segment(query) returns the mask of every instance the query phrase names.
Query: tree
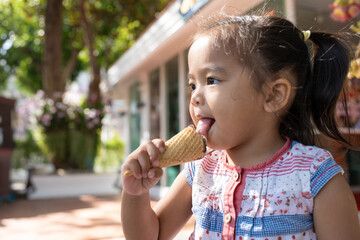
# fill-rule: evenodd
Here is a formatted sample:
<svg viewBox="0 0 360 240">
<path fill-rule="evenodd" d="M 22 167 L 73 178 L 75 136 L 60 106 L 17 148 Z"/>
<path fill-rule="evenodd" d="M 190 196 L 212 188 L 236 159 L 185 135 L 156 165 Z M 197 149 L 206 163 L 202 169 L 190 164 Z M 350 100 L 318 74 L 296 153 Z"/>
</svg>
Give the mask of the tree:
<svg viewBox="0 0 360 240">
<path fill-rule="evenodd" d="M 44 29 L 44 16 L 43 11 L 44 9 L 42 4 L 34 1 L 0 1 L 0 86 L 1 90 L 5 88 L 8 77 L 11 75 L 15 76 L 16 80 L 17 86 L 23 92 L 33 93 L 42 88 L 41 80 L 42 56 Z"/>
<path fill-rule="evenodd" d="M 10 75 L 14 75 L 18 86 L 23 92 L 34 93 L 39 89 L 44 89 L 50 97 L 55 92 L 64 90 L 66 83 L 75 79 L 79 71 L 93 69 L 91 92 L 98 95 L 99 74 L 101 69 L 105 70 L 130 47 L 149 23 L 155 19 L 156 15 L 171 0 L 89 0 L 85 1 L 67 0 L 26 0 L 13 1 L 0 1 L 0 61 L 0 87 L 4 88 L 7 79 Z M 59 29 L 61 29 L 61 37 L 59 37 Z"/>
<path fill-rule="evenodd" d="M 69 147 L 68 140 L 74 144 L 88 142 L 74 136 L 86 135 L 85 140 L 93 139 L 92 143 L 96 143 L 103 113 L 100 91 L 101 70 L 106 71 L 108 67 L 128 49 L 145 28 L 155 17 L 157 12 L 167 4 L 169 0 L 74 0 L 2 0 L 0 6 L 0 86 L 5 86 L 7 78 L 11 75 L 15 76 L 17 84 L 23 92 L 34 93 L 40 89 L 44 90 L 47 98 L 52 98 L 43 107 L 43 114 L 38 115 L 38 124 L 43 127 L 48 148 L 56 167 L 91 167 L 91 157 L 78 157 L 79 149 L 87 149 L 96 150 L 95 144 L 85 147 Z M 74 80 L 80 70 L 87 70 L 91 72 L 92 77 L 86 105 L 73 109 L 72 107 L 62 103 L 62 95 L 68 82 Z M 83 117 L 85 124 L 79 124 L 84 127 L 76 126 L 78 120 L 75 113 Z M 86 160 L 88 164 L 78 164 Z M 96 121 L 96 127 L 90 127 Z M 73 134 L 66 140 L 68 134 Z M 90 114 L 96 118 L 89 118 Z"/>
<path fill-rule="evenodd" d="M 100 84 L 101 80 L 100 71 L 100 67 L 95 55 L 94 42 L 94 34 L 91 28 L 91 26 L 87 16 L 86 17 L 87 9 L 85 5 L 85 0 L 79 0 L 79 9 L 81 18 L 81 22 L 82 28 L 84 32 L 84 41 L 89 53 L 90 62 L 92 77 L 88 95 L 87 102 L 89 106 L 95 105 L 99 102 L 101 98 L 100 93 Z"/>
<path fill-rule="evenodd" d="M 42 77 L 43 89 L 47 97 L 54 98 L 60 98 L 56 93 L 63 93 L 65 89 L 65 79 L 63 78 L 62 61 L 62 48 L 61 44 L 62 28 L 62 12 L 63 8 L 62 4 L 62 0 L 48 0 L 47 2 L 45 14 L 45 32 L 44 45 L 43 56 L 42 73 Z"/>
<path fill-rule="evenodd" d="M 143 0 L 138 2 L 125 0 L 121 1 L 105 0 L 106 1 L 92 0 L 88 1 L 80 0 L 79 4 L 80 20 L 83 32 L 84 41 L 88 51 L 90 62 L 92 77 L 87 101 L 90 106 L 96 104 L 100 101 L 100 68 L 107 69 L 121 54 L 133 44 L 137 36 L 140 35 L 151 19 L 155 17 L 157 11 L 165 6 L 169 2 L 168 0 L 156 1 Z"/>
</svg>

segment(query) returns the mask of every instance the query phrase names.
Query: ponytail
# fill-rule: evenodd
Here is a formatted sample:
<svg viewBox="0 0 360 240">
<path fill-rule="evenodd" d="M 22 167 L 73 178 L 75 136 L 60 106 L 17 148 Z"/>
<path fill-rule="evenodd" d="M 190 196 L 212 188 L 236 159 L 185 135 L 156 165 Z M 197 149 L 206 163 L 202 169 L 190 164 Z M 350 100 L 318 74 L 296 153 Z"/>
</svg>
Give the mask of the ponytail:
<svg viewBox="0 0 360 240">
<path fill-rule="evenodd" d="M 298 76 L 299 89 L 298 89 L 292 105 L 287 113 L 283 118 L 280 127 L 280 133 L 290 138 L 301 142 L 307 145 L 311 145 L 315 144 L 316 129 L 321 133 L 349 147 L 352 147 L 351 143 L 343 137 L 338 128 L 335 118 L 336 105 L 340 95 L 343 95 L 345 113 L 347 113 L 346 102 L 346 96 L 344 86 L 350 63 L 351 46 L 339 35 L 320 32 L 312 32 L 309 39 L 312 41 L 312 56 L 305 54 L 307 60 L 304 62 L 299 56 L 299 62 L 293 66 L 294 74 Z"/>
<path fill-rule="evenodd" d="M 349 68 L 350 62 L 350 48 L 340 36 L 332 34 L 319 32 L 311 33 L 310 39 L 313 44 L 313 51 L 312 74 L 305 89 L 308 93 L 307 105 L 310 107 L 311 116 L 311 120 L 318 130 L 321 133 L 337 141 L 349 146 L 351 145 L 349 141 L 345 140 L 339 131 L 335 118 L 336 104 L 341 93 L 343 93 L 346 108 L 346 96 L 344 92 L 344 85 Z"/>
</svg>

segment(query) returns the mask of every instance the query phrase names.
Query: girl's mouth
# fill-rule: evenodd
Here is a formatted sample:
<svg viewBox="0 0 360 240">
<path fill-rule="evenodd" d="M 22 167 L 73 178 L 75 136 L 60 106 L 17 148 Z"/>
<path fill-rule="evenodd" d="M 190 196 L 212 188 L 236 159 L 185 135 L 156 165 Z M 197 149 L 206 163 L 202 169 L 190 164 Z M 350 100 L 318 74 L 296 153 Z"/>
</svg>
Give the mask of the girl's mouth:
<svg viewBox="0 0 360 240">
<path fill-rule="evenodd" d="M 201 119 L 200 119 L 197 125 L 196 132 L 202 135 L 206 138 L 207 138 L 208 134 L 208 132 L 211 127 L 215 121 L 214 119 L 210 118 L 203 118 Z"/>
</svg>

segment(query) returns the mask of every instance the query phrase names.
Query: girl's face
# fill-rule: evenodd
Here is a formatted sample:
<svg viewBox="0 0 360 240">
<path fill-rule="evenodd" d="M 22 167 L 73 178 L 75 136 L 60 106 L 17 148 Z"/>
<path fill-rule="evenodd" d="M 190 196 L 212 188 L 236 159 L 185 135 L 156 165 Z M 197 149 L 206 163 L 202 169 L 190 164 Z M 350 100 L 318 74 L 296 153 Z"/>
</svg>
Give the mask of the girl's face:
<svg viewBox="0 0 360 240">
<path fill-rule="evenodd" d="M 189 67 L 189 74 L 188 74 L 191 97 L 189 108 L 192 119 L 195 125 L 205 125 L 202 130 L 208 141 L 208 146 L 214 149 L 224 149 L 226 150 L 238 147 L 257 136 L 263 127 L 262 118 L 265 114 L 264 105 L 264 96 L 252 86 L 249 72 L 236 58 L 231 55 L 226 55 L 222 48 L 213 48 L 209 37 L 203 36 L 196 40 L 192 45 L 189 51 L 188 59 Z"/>
</svg>

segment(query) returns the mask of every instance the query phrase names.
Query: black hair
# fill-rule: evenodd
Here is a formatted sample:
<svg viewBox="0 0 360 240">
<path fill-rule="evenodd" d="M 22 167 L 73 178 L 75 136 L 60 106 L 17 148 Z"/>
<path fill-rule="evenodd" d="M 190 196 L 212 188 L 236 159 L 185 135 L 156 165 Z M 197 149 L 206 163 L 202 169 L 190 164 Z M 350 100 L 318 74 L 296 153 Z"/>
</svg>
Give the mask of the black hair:
<svg viewBox="0 0 360 240">
<path fill-rule="evenodd" d="M 210 33 L 215 47 L 222 47 L 227 54 L 231 54 L 252 71 L 255 88 L 260 91 L 267 80 L 275 80 L 280 77 L 289 76 L 295 92 L 295 96 L 287 112 L 281 116 L 280 134 L 307 145 L 315 145 L 315 133 L 316 129 L 323 134 L 348 146 L 352 146 L 339 132 L 335 119 L 335 113 L 336 103 L 344 89 L 344 85 L 351 60 L 351 48 L 344 35 L 332 33 L 318 32 L 311 32 L 309 40 L 305 41 L 303 32 L 289 21 L 281 17 L 271 16 L 260 16 L 252 15 L 234 16 L 223 14 L 219 14 L 207 20 L 203 27 L 194 38 Z M 307 43 L 312 43 L 312 46 L 307 46 Z"/>
</svg>

